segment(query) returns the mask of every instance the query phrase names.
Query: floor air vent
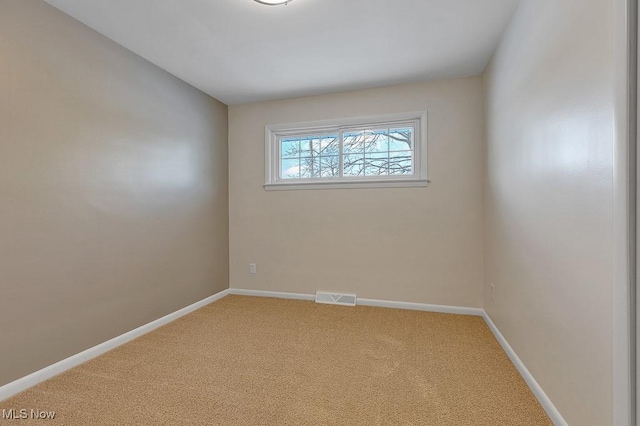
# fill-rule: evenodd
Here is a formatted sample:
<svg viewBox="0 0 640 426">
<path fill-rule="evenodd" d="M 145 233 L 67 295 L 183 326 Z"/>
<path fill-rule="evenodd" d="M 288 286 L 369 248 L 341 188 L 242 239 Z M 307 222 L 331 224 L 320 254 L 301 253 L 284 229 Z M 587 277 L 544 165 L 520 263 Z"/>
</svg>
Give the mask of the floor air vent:
<svg viewBox="0 0 640 426">
<path fill-rule="evenodd" d="M 321 292 L 317 292 L 315 300 L 317 304 L 318 303 L 338 305 L 349 306 L 356 306 L 356 294 L 345 294 L 335 293 Z"/>
</svg>

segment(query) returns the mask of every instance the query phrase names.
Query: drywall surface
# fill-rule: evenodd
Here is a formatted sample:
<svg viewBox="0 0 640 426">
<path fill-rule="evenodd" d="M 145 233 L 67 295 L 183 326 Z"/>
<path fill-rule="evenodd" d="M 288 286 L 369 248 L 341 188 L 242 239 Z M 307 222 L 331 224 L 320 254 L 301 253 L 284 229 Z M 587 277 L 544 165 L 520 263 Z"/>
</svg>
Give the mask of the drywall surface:
<svg viewBox="0 0 640 426">
<path fill-rule="evenodd" d="M 220 291 L 228 286 L 228 202 L 227 107 L 105 38 L 47 4 L 37 0 L 0 0 L 0 233 L 0 386 Z"/>
<path fill-rule="evenodd" d="M 484 307 L 505 337 L 569 424 L 599 426 L 612 424 L 612 311 L 613 279 L 612 245 L 613 157 L 613 2 L 598 0 L 536 0 L 521 3 L 485 76 L 487 129 L 485 200 L 485 276 Z"/>
<path fill-rule="evenodd" d="M 482 85 L 481 77 L 436 81 L 320 96 L 233 106 L 229 108 L 230 192 L 230 287 L 314 294 L 317 290 L 350 292 L 368 298 L 472 307 L 480 307 L 482 303 L 482 157 L 484 131 Z M 426 188 L 335 189 L 286 191 L 267 191 L 263 188 L 265 160 L 264 142 L 266 125 L 394 114 L 410 111 L 428 111 L 428 173 L 432 183 Z M 249 274 L 249 263 L 257 264 L 257 275 Z"/>
</svg>

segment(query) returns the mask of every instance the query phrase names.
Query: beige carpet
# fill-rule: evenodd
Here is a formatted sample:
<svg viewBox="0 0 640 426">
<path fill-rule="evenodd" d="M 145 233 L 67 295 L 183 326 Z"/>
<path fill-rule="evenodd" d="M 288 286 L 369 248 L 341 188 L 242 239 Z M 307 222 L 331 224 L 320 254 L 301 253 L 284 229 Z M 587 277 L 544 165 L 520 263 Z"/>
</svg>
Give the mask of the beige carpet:
<svg viewBox="0 0 640 426">
<path fill-rule="evenodd" d="M 4 402 L 0 403 L 0 417 L 3 409 L 56 410 L 56 421 L 40 420 L 34 424 L 99 425 L 151 424 L 261 425 L 551 425 L 550 421 L 481 318 L 380 308 L 327 306 L 304 301 L 229 296 Z M 24 425 L 32 422 L 21 420 L 14 423 Z"/>
</svg>

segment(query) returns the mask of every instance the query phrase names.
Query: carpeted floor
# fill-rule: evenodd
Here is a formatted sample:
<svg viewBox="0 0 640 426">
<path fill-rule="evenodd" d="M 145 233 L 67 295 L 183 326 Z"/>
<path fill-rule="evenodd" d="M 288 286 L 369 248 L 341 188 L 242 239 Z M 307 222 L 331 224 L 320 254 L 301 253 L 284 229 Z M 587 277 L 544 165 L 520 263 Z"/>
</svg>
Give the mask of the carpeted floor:
<svg viewBox="0 0 640 426">
<path fill-rule="evenodd" d="M 312 302 L 237 296 L 229 296 L 1 403 L 0 417 L 3 409 L 56 411 L 55 420 L 35 420 L 35 424 L 94 425 L 179 425 L 489 425 L 551 425 L 550 421 L 481 318 L 475 317 L 367 307 L 341 307 L 316 304 Z M 16 420 L 16 424 L 30 424 L 29 420 Z"/>
</svg>

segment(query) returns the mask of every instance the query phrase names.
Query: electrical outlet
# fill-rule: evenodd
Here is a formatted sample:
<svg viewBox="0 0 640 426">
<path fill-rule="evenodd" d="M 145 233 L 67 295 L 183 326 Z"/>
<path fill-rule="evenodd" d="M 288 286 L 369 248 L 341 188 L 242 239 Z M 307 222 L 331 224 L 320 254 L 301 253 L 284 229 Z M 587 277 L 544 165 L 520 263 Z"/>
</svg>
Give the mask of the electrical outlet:
<svg viewBox="0 0 640 426">
<path fill-rule="evenodd" d="M 256 264 L 252 263 L 249 266 L 249 273 L 252 274 L 256 274 L 257 272 Z"/>
<path fill-rule="evenodd" d="M 493 302 L 495 299 L 495 285 L 493 284 L 489 285 L 491 286 L 491 298 Z"/>
</svg>

